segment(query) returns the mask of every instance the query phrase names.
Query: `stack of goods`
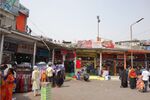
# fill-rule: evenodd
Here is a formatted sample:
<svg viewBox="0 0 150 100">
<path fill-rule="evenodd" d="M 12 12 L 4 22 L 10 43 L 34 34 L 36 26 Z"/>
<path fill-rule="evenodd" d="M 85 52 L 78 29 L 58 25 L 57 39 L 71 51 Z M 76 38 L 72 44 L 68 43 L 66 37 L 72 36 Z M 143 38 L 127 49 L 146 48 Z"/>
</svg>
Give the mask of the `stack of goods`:
<svg viewBox="0 0 150 100">
<path fill-rule="evenodd" d="M 51 84 L 48 82 L 43 82 L 41 85 L 41 100 L 51 100 Z"/>
</svg>

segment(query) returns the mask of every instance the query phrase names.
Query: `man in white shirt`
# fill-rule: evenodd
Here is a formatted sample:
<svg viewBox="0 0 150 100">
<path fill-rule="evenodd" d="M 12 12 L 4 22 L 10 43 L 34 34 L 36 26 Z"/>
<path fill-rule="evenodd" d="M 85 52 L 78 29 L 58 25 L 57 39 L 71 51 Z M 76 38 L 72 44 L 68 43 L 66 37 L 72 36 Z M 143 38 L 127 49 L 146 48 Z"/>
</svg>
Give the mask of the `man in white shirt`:
<svg viewBox="0 0 150 100">
<path fill-rule="evenodd" d="M 143 76 L 142 80 L 144 81 L 145 87 L 143 92 L 147 92 L 148 80 L 149 80 L 150 72 L 148 70 L 144 69 L 142 72 L 142 76 Z"/>
</svg>

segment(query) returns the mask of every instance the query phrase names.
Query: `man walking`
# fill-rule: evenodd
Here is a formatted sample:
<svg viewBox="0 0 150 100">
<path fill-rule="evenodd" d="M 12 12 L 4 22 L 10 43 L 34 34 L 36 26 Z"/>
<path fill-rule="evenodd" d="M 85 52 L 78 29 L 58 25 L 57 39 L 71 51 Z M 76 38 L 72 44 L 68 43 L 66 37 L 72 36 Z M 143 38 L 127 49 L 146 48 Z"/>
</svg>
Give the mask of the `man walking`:
<svg viewBox="0 0 150 100">
<path fill-rule="evenodd" d="M 46 71 L 47 78 L 48 82 L 52 82 L 53 72 L 53 68 L 51 67 L 52 65 L 52 63 L 49 63 L 47 68 Z"/>
<path fill-rule="evenodd" d="M 150 72 L 148 70 L 144 69 L 142 72 L 142 76 L 143 76 L 142 80 L 144 81 L 145 87 L 143 92 L 147 92 L 148 80 L 149 80 Z"/>
</svg>

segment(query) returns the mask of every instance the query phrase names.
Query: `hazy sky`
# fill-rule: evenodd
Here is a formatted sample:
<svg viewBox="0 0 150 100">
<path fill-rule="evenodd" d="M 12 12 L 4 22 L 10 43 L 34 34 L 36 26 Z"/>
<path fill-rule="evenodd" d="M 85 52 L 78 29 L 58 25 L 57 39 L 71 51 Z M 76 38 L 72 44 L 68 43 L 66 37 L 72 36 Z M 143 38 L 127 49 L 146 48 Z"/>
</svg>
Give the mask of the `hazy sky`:
<svg viewBox="0 0 150 100">
<path fill-rule="evenodd" d="M 58 40 L 69 40 L 73 41 L 75 40 L 92 39 L 96 39 L 97 33 L 97 17 L 95 16 L 99 15 L 101 20 L 100 25 L 100 36 L 103 38 L 110 39 L 114 41 L 127 40 L 131 39 L 130 38 L 130 33 L 129 28 L 131 24 L 143 17 L 145 19 L 133 26 L 133 38 L 136 39 L 150 39 L 150 0 L 20 0 L 20 2 L 30 10 L 30 14 L 28 20 L 28 24 L 32 29 L 34 31 L 33 35 L 44 35 L 51 38 Z M 42 31 L 43 33 L 39 32 Z"/>
</svg>

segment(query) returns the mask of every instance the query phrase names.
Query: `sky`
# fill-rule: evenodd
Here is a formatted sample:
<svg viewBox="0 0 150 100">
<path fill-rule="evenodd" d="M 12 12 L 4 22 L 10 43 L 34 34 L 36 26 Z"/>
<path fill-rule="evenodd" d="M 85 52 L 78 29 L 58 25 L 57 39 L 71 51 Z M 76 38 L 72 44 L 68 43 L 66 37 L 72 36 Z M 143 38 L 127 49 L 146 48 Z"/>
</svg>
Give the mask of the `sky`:
<svg viewBox="0 0 150 100">
<path fill-rule="evenodd" d="M 95 39 L 96 41 L 97 33 L 97 16 L 100 16 L 100 37 L 111 40 L 116 41 L 130 40 L 130 25 L 135 22 L 141 18 L 145 19 L 138 23 L 133 26 L 133 39 L 150 39 L 150 0 L 20 0 L 21 3 L 30 10 L 30 12 L 29 17 L 27 22 L 29 26 L 32 30 L 33 31 L 32 35 L 42 35 L 46 37 L 52 38 L 56 40 L 62 40 L 71 41 L 84 40 Z"/>
</svg>

